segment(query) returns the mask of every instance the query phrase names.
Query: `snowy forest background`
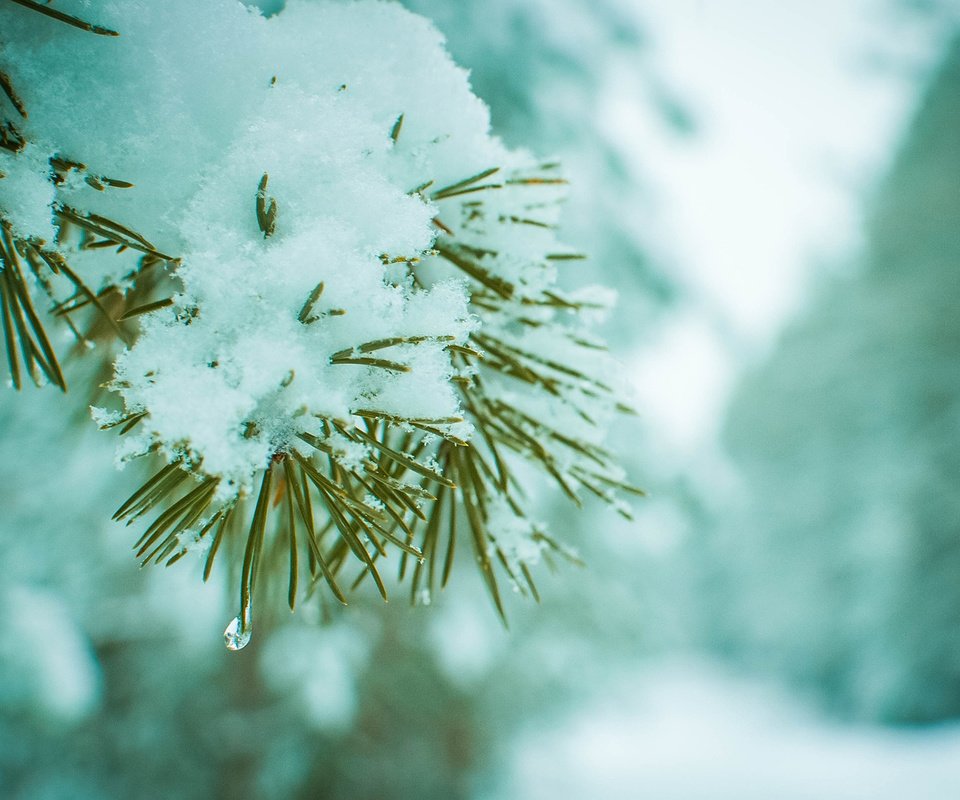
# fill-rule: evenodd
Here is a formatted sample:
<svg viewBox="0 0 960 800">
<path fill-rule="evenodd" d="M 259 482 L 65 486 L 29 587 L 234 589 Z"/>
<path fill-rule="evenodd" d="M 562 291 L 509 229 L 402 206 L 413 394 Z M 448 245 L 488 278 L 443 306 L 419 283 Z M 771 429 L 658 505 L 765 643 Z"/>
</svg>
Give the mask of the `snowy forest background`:
<svg viewBox="0 0 960 800">
<path fill-rule="evenodd" d="M 568 268 L 569 286 L 601 280 L 617 288 L 621 302 L 606 331 L 636 388 L 640 419 L 622 424 L 611 438 L 649 495 L 632 524 L 597 506 L 577 515 L 544 495 L 540 511 L 588 563 L 541 577 L 542 604 L 510 602 L 511 630 L 503 631 L 470 569 L 425 608 L 366 601 L 311 619 L 280 620 L 247 651 L 226 653 L 220 635 L 229 612 L 223 585 L 201 585 L 191 567 L 137 571 L 128 532 L 102 513 L 128 494 L 138 476 L 102 470 L 115 444 L 50 392 L 6 393 L 0 406 L 0 796 L 15 798 L 636 798 L 948 798 L 960 795 L 960 380 L 957 370 L 960 242 L 960 11 L 952 2 L 880 0 L 765 4 L 748 0 L 475 0 L 407 0 L 404 5 L 435 20 L 506 142 L 562 159 L 573 183 L 564 237 L 592 258 Z"/>
</svg>

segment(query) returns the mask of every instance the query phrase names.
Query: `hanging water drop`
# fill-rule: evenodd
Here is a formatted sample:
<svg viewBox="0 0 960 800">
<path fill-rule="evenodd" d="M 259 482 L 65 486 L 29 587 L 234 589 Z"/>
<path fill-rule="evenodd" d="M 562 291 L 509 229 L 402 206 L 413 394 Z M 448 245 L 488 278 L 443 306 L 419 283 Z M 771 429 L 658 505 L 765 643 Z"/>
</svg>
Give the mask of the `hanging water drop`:
<svg viewBox="0 0 960 800">
<path fill-rule="evenodd" d="M 245 626 L 242 617 L 238 615 L 228 625 L 224 632 L 224 638 L 225 644 L 228 650 L 235 651 L 242 649 L 249 643 L 252 633 L 252 629 L 248 622 Z"/>
</svg>

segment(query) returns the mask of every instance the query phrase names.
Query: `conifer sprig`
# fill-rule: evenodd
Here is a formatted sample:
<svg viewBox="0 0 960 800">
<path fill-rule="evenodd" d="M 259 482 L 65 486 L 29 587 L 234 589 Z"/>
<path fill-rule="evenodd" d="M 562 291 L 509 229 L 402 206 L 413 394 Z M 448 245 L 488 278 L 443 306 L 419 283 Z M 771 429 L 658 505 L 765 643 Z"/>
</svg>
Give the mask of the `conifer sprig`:
<svg viewBox="0 0 960 800">
<path fill-rule="evenodd" d="M 148 508 L 167 506 L 138 545 L 138 556 L 173 563 L 195 542 L 212 535 L 204 574 L 226 538 L 244 542 L 240 610 L 233 632 L 250 634 L 253 588 L 267 552 L 286 551 L 288 602 L 295 603 L 302 564 L 309 587 L 324 582 L 340 602 L 348 602 L 338 577 L 352 561 L 360 572 L 343 584 L 352 590 L 369 577 L 384 600 L 388 595 L 381 564 L 393 548 L 399 552 L 397 580 L 409 580 L 410 599 L 415 603 L 448 584 L 461 536 L 466 537 L 496 611 L 506 621 L 498 570 L 517 591 L 539 597 L 530 566 L 497 540 L 491 507 L 502 502 L 529 531 L 530 541 L 545 554 L 577 562 L 576 556 L 526 517 L 522 490 L 509 464 L 517 457 L 536 463 L 570 501 L 581 506 L 581 490 L 611 505 L 625 517 L 631 513 L 618 494 L 640 495 L 644 492 L 624 481 L 612 455 L 606 449 L 555 428 L 487 390 L 488 380 L 512 382 L 561 400 L 589 425 L 598 424 L 586 410 L 590 401 L 604 396 L 619 410 L 626 410 L 603 379 L 482 328 L 470 334 L 469 345 L 448 344 L 451 364 L 457 373 L 463 409 L 476 434 L 466 443 L 448 430 L 464 418 L 429 420 L 404 418 L 359 408 L 352 421 L 324 420 L 326 438 L 301 433 L 312 454 L 293 449 L 277 452 L 259 479 L 258 501 L 250 517 L 242 499 L 217 508 L 200 464 L 188 491 L 174 502 L 168 492 L 181 491 L 182 478 L 166 477 L 139 502 L 122 507 L 120 517 L 137 517 Z M 592 352 L 602 347 L 566 326 L 523 316 L 522 308 L 536 306 L 576 315 L 595 305 L 548 291 L 529 296 L 486 270 L 480 260 L 498 254 L 455 243 L 452 236 L 438 239 L 433 253 L 470 278 L 475 312 L 533 328 L 547 326 L 575 346 Z M 333 354 L 330 362 L 404 371 L 404 363 L 369 355 L 438 337 L 394 337 L 366 342 Z M 338 458 L 334 436 L 367 449 L 361 466 L 348 467 Z M 325 287 L 319 283 L 302 306 L 297 318 L 306 324 Z M 456 191 L 476 184 L 497 170 L 488 170 L 450 185 Z M 552 185 L 547 181 L 511 179 L 504 186 Z M 263 504 L 263 487 L 274 475 L 272 503 Z M 413 271 L 419 260 L 406 261 Z"/>
<path fill-rule="evenodd" d="M 503 266 L 518 260 L 495 243 L 519 236 L 539 236 L 551 248 L 553 195 L 532 198 L 566 183 L 548 163 L 531 174 L 493 165 L 458 179 L 426 179 L 400 198 L 423 205 L 436 234 L 429 250 L 401 255 L 381 253 L 384 287 L 412 298 L 435 289 L 430 270 L 456 274 L 466 284 L 474 327 L 457 335 L 438 327 L 379 331 L 321 357 L 325 374 L 374 376 L 354 398 L 348 414 L 315 413 L 308 405 L 285 413 L 283 435 L 261 431 L 263 418 L 251 412 L 233 432 L 240 443 L 263 444 L 244 484 L 211 467 L 189 438 L 161 435 L 152 408 L 125 393 L 126 411 L 100 415 L 100 425 L 136 441 L 130 452 L 159 454 L 165 462 L 117 509 L 114 519 L 143 528 L 133 548 L 140 563 L 173 564 L 192 551 L 202 553 L 204 580 L 222 560 L 238 582 L 239 612 L 224 634 L 229 648 L 238 649 L 250 641 L 255 609 L 281 590 L 290 609 L 322 588 L 340 603 L 366 582 L 386 601 L 393 580 L 384 567 L 395 564 L 397 582 L 408 581 L 411 601 L 423 602 L 448 583 L 458 557 L 471 552 L 498 615 L 507 621 L 502 584 L 540 600 L 531 569 L 540 556 L 578 560 L 531 518 L 516 463 L 534 464 L 576 506 L 585 492 L 629 515 L 620 494 L 643 494 L 624 479 L 611 454 L 598 443 L 607 409 L 627 410 L 604 375 L 591 367 L 605 349 L 576 322 L 598 305 L 554 288 L 552 276 L 528 282 L 528 277 L 583 258 L 582 254 L 550 251 L 527 262 L 519 273 Z M 37 305 L 45 297 L 53 319 L 66 322 L 79 345 L 98 337 L 137 347 L 138 323 L 149 319 L 172 330 L 204 318 L 204 305 L 184 296 L 176 273 L 181 261 L 120 220 L 56 199 L 51 209 L 57 236 L 50 243 L 24 233 L 0 215 L 0 317 L 11 381 L 18 390 L 27 378 L 66 390 L 66 380 Z M 454 388 L 446 416 L 418 416 L 380 407 L 370 385 L 415 377 L 424 351 L 440 359 L 438 385 Z M 315 274 L 286 320 L 313 345 L 348 311 L 326 302 L 337 293 Z M 255 219 L 263 255 L 284 242 L 287 201 L 272 196 L 284 178 L 271 167 L 276 183 L 263 171 L 247 208 Z M 69 153 L 50 156 L 47 178 L 54 189 L 81 181 L 97 192 L 139 192 L 128 180 L 106 176 Z M 27 147 L 29 101 L 0 70 L 0 89 L 10 112 L 0 126 L 0 147 L 17 159 Z M 92 287 L 70 256 L 75 251 L 140 253 L 137 266 L 120 279 Z M 29 0 L 9 2 L 88 33 L 114 38 L 118 33 Z M 391 158 L 401 158 L 416 121 L 399 112 L 386 134 Z M 301 386 L 291 367 L 275 391 L 286 398 Z M 122 375 L 110 387 L 122 392 L 131 386 Z M 561 414 L 558 418 L 540 412 L 547 404 Z"/>
</svg>

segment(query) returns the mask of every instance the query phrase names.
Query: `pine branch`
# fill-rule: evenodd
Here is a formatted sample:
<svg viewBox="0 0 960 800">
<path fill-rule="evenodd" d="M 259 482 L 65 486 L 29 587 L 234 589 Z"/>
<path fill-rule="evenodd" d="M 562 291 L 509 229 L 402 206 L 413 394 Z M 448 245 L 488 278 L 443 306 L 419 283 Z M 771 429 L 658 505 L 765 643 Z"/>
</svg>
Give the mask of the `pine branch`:
<svg viewBox="0 0 960 800">
<path fill-rule="evenodd" d="M 494 166 L 438 187 L 427 179 L 399 198 L 431 220 L 437 237 L 426 252 L 382 253 L 383 241 L 356 249 L 384 266 L 383 288 L 393 304 L 432 290 L 429 264 L 460 276 L 469 288 L 469 309 L 442 317 L 459 335 L 420 335 L 400 316 L 346 348 L 338 318 L 355 308 L 339 280 L 314 270 L 286 311 L 258 286 L 256 298 L 299 337 L 295 344 L 315 357 L 310 366 L 355 394 L 332 407 L 351 410 L 346 419 L 331 417 L 321 384 L 302 394 L 299 362 L 281 364 L 272 388 L 247 392 L 252 411 L 228 433 L 243 445 L 263 446 L 265 464 L 236 481 L 229 469 L 207 471 L 200 446 L 181 433 L 163 434 L 162 413 L 154 417 L 139 380 L 152 385 L 165 371 L 138 365 L 109 385 L 124 395 L 125 410 L 100 416 L 101 426 L 132 437 L 141 450 L 166 453 L 166 460 L 117 510 L 113 518 L 143 530 L 132 548 L 141 564 L 175 564 L 193 550 L 202 554 L 204 580 L 223 562 L 239 591 L 239 612 L 223 634 L 230 650 L 250 642 L 255 608 L 281 592 L 290 610 L 323 586 L 340 603 L 365 586 L 388 599 L 387 567 L 393 563 L 413 602 L 422 602 L 449 583 L 457 557 L 470 552 L 499 617 L 506 623 L 503 585 L 539 600 L 531 567 L 541 553 L 577 560 L 529 517 L 516 462 L 530 462 L 577 506 L 590 494 L 626 513 L 618 495 L 641 493 L 624 481 L 610 453 L 597 443 L 604 412 L 620 405 L 609 382 L 592 367 L 603 358 L 603 345 L 562 320 L 575 320 L 595 307 L 551 287 L 553 265 L 580 259 L 551 240 L 551 191 L 566 182 L 544 165 L 528 174 Z M 18 390 L 27 379 L 67 389 L 62 369 L 38 309 L 38 298 L 47 298 L 53 321 L 68 324 L 79 344 L 98 336 L 137 348 L 136 323 L 149 314 L 166 313 L 179 336 L 178 322 L 201 329 L 218 298 L 190 292 L 190 270 L 177 271 L 182 262 L 121 221 L 60 197 L 53 206 L 56 241 L 48 243 L 18 232 L 9 220 L 0 219 L 0 317 L 11 380 Z M 278 232 L 279 205 L 264 171 L 252 196 L 243 201 L 262 235 L 246 243 L 265 264 L 287 244 L 287 231 Z M 84 183 L 96 192 L 137 191 L 132 184 L 57 152 L 45 176 L 55 189 Z M 120 279 L 92 286 L 68 244 L 71 231 L 79 237 L 79 250 L 106 258 L 106 251 L 139 253 L 137 267 Z M 410 394 L 420 365 L 432 361 L 425 385 L 450 397 L 437 417 L 396 413 L 408 404 L 385 401 L 394 386 Z M 16 116 L 0 125 L 0 147 L 20 158 L 27 143 L 28 108 L 6 72 L 0 72 L 0 90 Z M 499 246 L 523 234 L 545 243 L 541 258 L 522 266 L 548 277 L 536 291 Z M 389 158 L 407 158 L 422 127 L 402 113 L 380 135 Z M 245 363 L 246 352 L 221 356 L 224 339 L 212 338 L 211 355 L 197 359 L 197 375 L 220 376 Z M 10 0 L 19 6 L 88 33 L 111 37 L 118 33 L 30 0 Z M 547 402 L 563 419 L 542 418 Z M 161 228 L 156 241 L 177 241 Z M 168 327 L 146 325 L 146 337 Z M 568 349 L 545 345 L 551 337 Z M 187 240 L 183 255 L 197 254 Z M 331 295 L 346 306 L 330 307 Z"/>
</svg>

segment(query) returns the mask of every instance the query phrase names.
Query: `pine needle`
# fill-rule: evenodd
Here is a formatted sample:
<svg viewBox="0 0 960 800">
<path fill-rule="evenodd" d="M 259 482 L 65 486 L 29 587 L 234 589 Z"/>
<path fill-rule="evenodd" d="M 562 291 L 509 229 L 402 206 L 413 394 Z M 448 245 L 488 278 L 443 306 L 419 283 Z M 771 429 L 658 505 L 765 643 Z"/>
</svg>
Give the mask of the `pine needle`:
<svg viewBox="0 0 960 800">
<path fill-rule="evenodd" d="M 56 9 L 32 0 L 9 0 L 12 2 L 61 22 L 88 32 L 100 35 L 114 37 L 119 36 L 119 32 L 100 26 L 91 24 L 79 18 L 61 12 Z"/>
</svg>

